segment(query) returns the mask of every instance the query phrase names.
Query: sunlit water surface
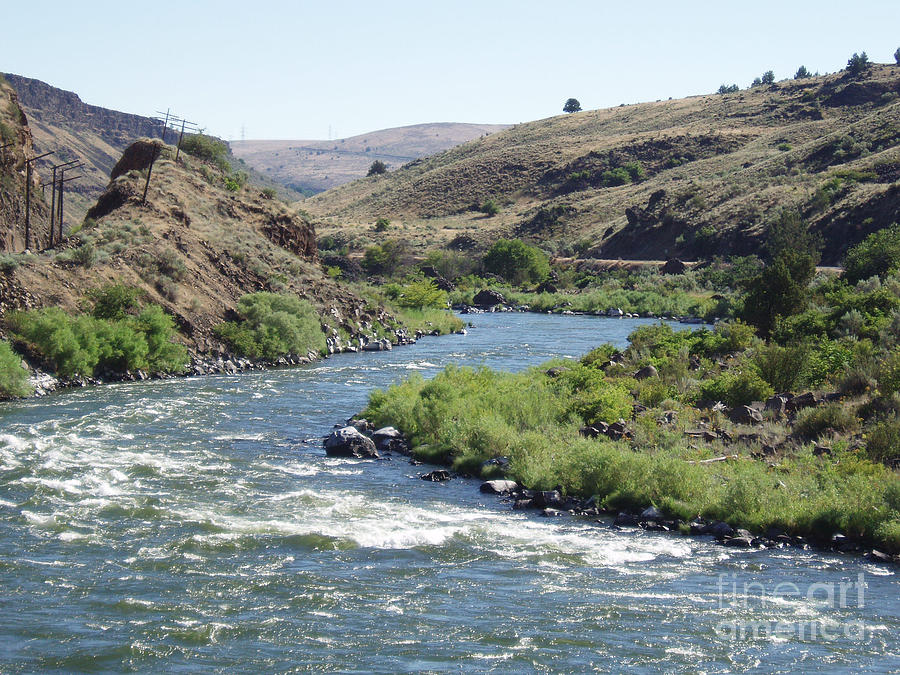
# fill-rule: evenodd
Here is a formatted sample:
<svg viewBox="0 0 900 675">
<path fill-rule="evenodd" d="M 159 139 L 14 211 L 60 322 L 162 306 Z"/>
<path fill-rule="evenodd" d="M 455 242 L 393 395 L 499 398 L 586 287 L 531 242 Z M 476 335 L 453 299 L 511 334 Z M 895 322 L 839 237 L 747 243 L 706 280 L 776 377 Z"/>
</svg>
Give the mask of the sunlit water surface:
<svg viewBox="0 0 900 675">
<path fill-rule="evenodd" d="M 310 366 L 262 373 L 110 385 L 0 406 L 0 671 L 281 672 L 285 671 L 614 672 L 887 672 L 900 669 L 900 609 L 896 568 L 871 565 L 859 557 L 826 555 L 793 550 L 747 551 L 723 548 L 710 540 L 636 531 L 615 531 L 586 519 L 544 519 L 480 494 L 477 481 L 423 482 L 406 459 L 366 462 L 325 458 L 320 439 L 335 423 L 361 410 L 369 392 L 418 371 L 427 377 L 449 362 L 516 370 L 556 356 L 577 357 L 605 340 L 622 345 L 639 320 L 509 314 L 467 316 L 475 325 L 466 336 L 431 338 L 390 352 L 340 355 Z M 734 625 L 786 622 L 779 634 L 731 636 Z M 867 584 L 862 598 L 854 588 L 837 598 L 838 587 L 863 578 Z"/>
</svg>

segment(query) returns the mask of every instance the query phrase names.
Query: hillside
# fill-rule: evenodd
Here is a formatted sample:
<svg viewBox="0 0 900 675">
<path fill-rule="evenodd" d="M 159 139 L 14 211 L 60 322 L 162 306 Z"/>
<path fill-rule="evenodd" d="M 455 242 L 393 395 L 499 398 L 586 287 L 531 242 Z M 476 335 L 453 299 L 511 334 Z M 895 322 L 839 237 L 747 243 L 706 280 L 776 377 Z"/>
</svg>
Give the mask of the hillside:
<svg viewBox="0 0 900 675">
<path fill-rule="evenodd" d="M 25 159 L 35 154 L 31 130 L 15 90 L 0 76 L 0 214 L 0 252 L 20 252 L 25 249 L 26 171 Z M 32 197 L 30 213 L 31 248 L 46 246 L 49 233 L 48 223 L 49 209 L 41 198 L 40 173 L 36 168 L 32 173 Z"/>
<path fill-rule="evenodd" d="M 365 176 L 373 161 L 381 159 L 391 170 L 420 158 L 438 153 L 471 140 L 508 128 L 508 125 L 437 123 L 408 126 L 376 131 L 361 135 L 332 141 L 316 140 L 266 140 L 232 141 L 231 146 L 235 156 L 244 160 L 252 167 L 267 176 L 302 192 L 320 192 L 349 182 Z"/>
<path fill-rule="evenodd" d="M 672 255 L 692 260 L 717 254 L 744 254 L 761 250 L 768 225 L 784 207 L 798 209 L 811 227 L 826 236 L 823 264 L 835 264 L 847 248 L 875 229 L 900 219 L 900 66 L 876 65 L 856 80 L 843 72 L 830 76 L 785 81 L 728 94 L 716 94 L 575 113 L 519 125 L 410 164 L 385 175 L 365 178 L 305 200 L 302 206 L 316 218 L 320 234 L 339 234 L 356 248 L 387 238 L 404 238 L 419 250 L 436 245 L 483 248 L 499 236 L 519 236 L 539 243 L 558 255 L 580 254 L 600 258 L 664 259 Z M 371 224 L 381 216 L 393 221 L 388 232 L 375 233 Z M 491 218 L 477 208 L 492 199 L 501 209 Z"/>
<path fill-rule="evenodd" d="M 54 155 L 38 162 L 37 166 L 47 175 L 51 165 L 77 159 L 85 164 L 72 174 L 84 176 L 66 184 L 65 208 L 67 225 L 80 223 L 88 209 L 96 201 L 107 185 L 111 171 L 127 146 L 140 137 L 160 137 L 161 123 L 153 118 L 113 110 L 84 103 L 76 93 L 60 89 L 38 80 L 7 73 L 5 77 L 18 94 L 18 99 L 28 119 L 36 154 L 54 150 Z M 263 187 L 278 187 L 285 198 L 297 199 L 301 196 L 237 163 L 237 168 L 251 172 L 251 181 Z M 174 133 L 169 131 L 166 138 L 170 142 L 175 140 Z"/>
<path fill-rule="evenodd" d="M 392 318 L 327 277 L 318 266 L 314 228 L 301 213 L 251 186 L 228 188 L 224 174 L 213 165 L 186 155 L 176 164 L 173 146 L 163 146 L 161 141 L 144 139 L 130 146 L 113 169 L 113 179 L 90 212 L 84 227 L 68 237 L 60 248 L 29 256 L 14 256 L 0 273 L 0 315 L 13 309 L 50 306 L 76 311 L 88 291 L 113 282 L 140 288 L 147 300 L 161 305 L 174 318 L 190 349 L 197 354 L 222 354 L 225 347 L 213 337 L 212 328 L 234 314 L 238 299 L 249 292 L 264 291 L 293 293 L 312 302 L 340 347 L 343 338 L 373 333 L 373 325 L 392 323 Z M 146 204 L 141 204 L 147 165 L 156 145 L 163 153 L 154 165 Z"/>
</svg>

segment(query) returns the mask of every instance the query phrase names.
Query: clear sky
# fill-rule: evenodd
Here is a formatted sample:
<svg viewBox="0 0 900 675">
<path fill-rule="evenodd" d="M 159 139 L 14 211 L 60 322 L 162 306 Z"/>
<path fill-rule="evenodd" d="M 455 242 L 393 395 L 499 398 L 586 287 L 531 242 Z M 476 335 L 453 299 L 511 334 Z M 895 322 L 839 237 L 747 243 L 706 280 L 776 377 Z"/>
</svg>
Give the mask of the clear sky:
<svg viewBox="0 0 900 675">
<path fill-rule="evenodd" d="M 299 0 L 294 2 L 272 0 L 152 2 L 76 0 L 33 2 L 4 2 L 0 35 L 0 70 L 30 76 L 79 94 L 88 103 L 149 116 L 168 107 L 225 139 L 240 139 L 243 126 L 248 139 L 323 139 L 349 136 L 383 128 L 429 122 L 516 123 L 560 114 L 565 99 L 575 96 L 585 109 L 712 92 L 724 83 L 744 86 L 770 68 L 779 80 L 791 76 L 802 63 L 811 71 L 832 72 L 844 67 L 851 53 L 865 51 L 875 62 L 891 62 L 900 42 L 900 0 L 739 2 L 526 0 L 512 1 Z"/>
</svg>

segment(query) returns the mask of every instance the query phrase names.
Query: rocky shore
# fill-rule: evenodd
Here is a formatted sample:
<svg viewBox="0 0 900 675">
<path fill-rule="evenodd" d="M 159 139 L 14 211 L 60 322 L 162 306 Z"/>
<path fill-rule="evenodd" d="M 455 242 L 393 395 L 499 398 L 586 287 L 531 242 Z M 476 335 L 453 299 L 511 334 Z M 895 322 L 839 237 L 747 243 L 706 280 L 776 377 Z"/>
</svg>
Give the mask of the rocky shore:
<svg viewBox="0 0 900 675">
<path fill-rule="evenodd" d="M 725 547 L 748 549 L 794 548 L 802 550 L 814 549 L 827 552 L 861 554 L 871 562 L 900 564 L 900 555 L 893 556 L 875 549 L 866 549 L 849 537 L 838 532 L 827 541 L 812 541 L 804 537 L 791 535 L 777 528 L 770 528 L 761 534 L 734 527 L 723 521 L 698 518 L 688 521 L 670 517 L 654 506 L 639 509 L 611 511 L 598 506 L 593 497 L 583 499 L 563 494 L 560 489 L 534 490 L 507 478 L 480 481 L 479 492 L 500 498 L 513 509 L 537 512 L 542 518 L 574 517 L 592 520 L 599 525 L 616 530 L 631 528 L 655 532 L 668 532 L 685 536 L 709 537 Z M 394 427 L 375 428 L 366 419 L 350 419 L 344 424 L 336 424 L 331 434 L 324 439 L 323 446 L 327 456 L 362 459 L 390 460 L 394 454 L 408 457 L 411 464 L 418 466 L 424 464 L 413 458 L 409 441 Z M 471 476 L 459 475 L 439 468 L 419 475 L 420 480 L 441 482 L 457 478 L 476 482 Z M 493 458 L 486 463 L 493 473 L 504 477 L 509 466 L 508 458 Z"/>
</svg>

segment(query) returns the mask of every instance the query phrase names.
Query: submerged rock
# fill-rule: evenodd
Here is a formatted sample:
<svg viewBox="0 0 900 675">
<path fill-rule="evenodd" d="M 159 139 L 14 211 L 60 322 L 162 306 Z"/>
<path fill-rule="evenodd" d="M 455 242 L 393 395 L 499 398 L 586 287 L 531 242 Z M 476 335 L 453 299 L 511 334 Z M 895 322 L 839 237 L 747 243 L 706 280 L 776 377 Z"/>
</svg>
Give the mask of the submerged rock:
<svg viewBox="0 0 900 675">
<path fill-rule="evenodd" d="M 442 482 L 451 480 L 452 476 L 447 470 L 439 469 L 422 475 L 419 477 L 423 480 L 434 482 Z"/>
<path fill-rule="evenodd" d="M 366 458 L 378 458 L 379 454 L 373 441 L 354 427 L 346 426 L 332 432 L 323 445 L 328 456 Z"/>
</svg>

